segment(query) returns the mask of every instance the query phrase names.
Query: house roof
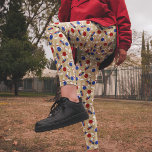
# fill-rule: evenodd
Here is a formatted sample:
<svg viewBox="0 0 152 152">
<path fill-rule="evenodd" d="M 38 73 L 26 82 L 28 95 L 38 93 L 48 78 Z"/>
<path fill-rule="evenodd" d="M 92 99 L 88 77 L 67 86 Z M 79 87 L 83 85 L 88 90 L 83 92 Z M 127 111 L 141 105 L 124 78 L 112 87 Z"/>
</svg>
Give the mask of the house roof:
<svg viewBox="0 0 152 152">
<path fill-rule="evenodd" d="M 42 77 L 56 77 L 57 74 L 57 70 L 51 70 L 47 68 L 43 70 L 42 73 Z M 33 73 L 32 72 L 28 72 L 23 78 L 23 79 L 30 78 L 34 78 L 39 77 L 37 76 Z"/>
</svg>

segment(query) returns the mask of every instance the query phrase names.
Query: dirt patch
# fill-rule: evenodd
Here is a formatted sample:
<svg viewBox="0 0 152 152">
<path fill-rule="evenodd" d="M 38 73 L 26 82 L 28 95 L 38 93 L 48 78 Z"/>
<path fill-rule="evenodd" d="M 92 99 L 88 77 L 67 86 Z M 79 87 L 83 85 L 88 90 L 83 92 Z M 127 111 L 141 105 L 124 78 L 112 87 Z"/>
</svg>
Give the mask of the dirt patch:
<svg viewBox="0 0 152 152">
<path fill-rule="evenodd" d="M 82 124 L 80 123 L 53 131 L 41 133 L 34 133 L 34 127 L 36 122 L 48 116 L 52 103 L 48 101 L 50 97 L 40 97 L 28 98 L 22 97 L 14 98 L 6 98 L 0 99 L 0 117 L 1 115 L 0 124 L 0 152 L 38 152 L 85 152 L 86 148 L 84 136 L 82 129 Z M 152 152 L 152 103 L 148 102 L 142 102 L 132 101 L 101 99 L 95 99 L 94 104 L 98 123 L 98 127 L 99 147 L 101 152 Z"/>
</svg>

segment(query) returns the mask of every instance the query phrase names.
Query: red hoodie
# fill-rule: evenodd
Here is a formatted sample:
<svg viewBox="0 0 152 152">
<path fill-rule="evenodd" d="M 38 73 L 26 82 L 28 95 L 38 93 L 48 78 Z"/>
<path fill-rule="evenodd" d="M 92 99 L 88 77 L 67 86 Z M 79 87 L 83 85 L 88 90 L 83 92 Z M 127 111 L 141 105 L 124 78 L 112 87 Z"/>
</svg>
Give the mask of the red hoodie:
<svg viewBox="0 0 152 152">
<path fill-rule="evenodd" d="M 117 31 L 117 47 L 115 53 L 118 49 L 118 48 L 127 50 L 130 48 L 132 41 L 132 32 L 130 28 L 131 28 L 131 23 L 129 18 L 128 11 L 126 7 L 125 0 L 61 0 L 61 5 L 59 9 L 58 17 L 60 22 L 78 21 L 83 20 L 90 20 L 98 23 L 103 26 L 107 26 L 116 25 Z"/>
</svg>

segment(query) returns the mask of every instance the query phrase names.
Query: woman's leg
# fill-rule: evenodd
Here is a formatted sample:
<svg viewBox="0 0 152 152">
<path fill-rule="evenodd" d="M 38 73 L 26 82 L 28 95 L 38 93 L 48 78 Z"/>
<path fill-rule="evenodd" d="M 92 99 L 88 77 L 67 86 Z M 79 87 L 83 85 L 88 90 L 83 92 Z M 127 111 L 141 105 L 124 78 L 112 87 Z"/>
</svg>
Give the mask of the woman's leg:
<svg viewBox="0 0 152 152">
<path fill-rule="evenodd" d="M 77 87 L 76 89 L 75 71 L 75 67 L 72 54 L 71 45 L 73 46 L 74 45 L 73 38 L 76 36 L 74 32 L 73 34 L 73 27 L 70 22 L 64 22 L 60 23 L 53 23 L 48 26 L 47 30 L 47 34 L 46 34 L 49 40 L 49 44 L 51 48 L 55 62 L 57 69 L 60 81 L 61 91 L 61 96 L 69 98 L 70 100 L 75 102 L 79 102 L 76 92 Z"/>
<path fill-rule="evenodd" d="M 95 85 L 98 71 L 97 62 L 93 59 L 95 58 L 91 56 L 86 53 L 82 53 L 81 56 L 76 64 L 76 74 L 78 89 L 78 96 L 80 96 L 89 115 L 89 119 L 88 119 L 83 122 L 82 121 L 84 136 L 85 134 L 85 139 L 88 151 L 89 150 L 91 150 L 98 149 L 98 145 L 97 128 L 97 122 L 94 108 L 93 103 L 94 99 L 94 95 Z M 84 59 L 86 60 L 82 60 L 82 58 Z"/>
<path fill-rule="evenodd" d="M 85 139 L 88 151 L 96 152 L 98 151 L 95 150 L 99 148 L 98 144 L 97 127 L 97 122 L 94 107 L 93 105 L 94 97 L 95 86 L 97 78 L 98 70 L 100 63 L 109 55 L 113 52 L 116 45 L 116 32 L 115 27 L 103 28 L 99 29 L 101 28 L 95 24 L 91 24 L 91 26 L 86 25 L 88 24 L 82 23 L 88 27 L 86 28 L 91 28 L 90 33 L 91 31 L 92 35 L 86 31 L 87 39 L 86 37 L 85 42 L 82 38 L 80 43 L 85 44 L 85 52 L 82 46 L 84 45 L 81 45 L 77 53 L 78 53 L 78 60 L 76 64 L 76 78 L 78 89 L 78 96 L 82 97 L 83 102 L 87 111 L 89 115 L 89 119 L 86 120 L 82 122 L 83 129 L 85 137 Z M 94 43 L 92 43 L 92 40 L 94 40 Z"/>
</svg>

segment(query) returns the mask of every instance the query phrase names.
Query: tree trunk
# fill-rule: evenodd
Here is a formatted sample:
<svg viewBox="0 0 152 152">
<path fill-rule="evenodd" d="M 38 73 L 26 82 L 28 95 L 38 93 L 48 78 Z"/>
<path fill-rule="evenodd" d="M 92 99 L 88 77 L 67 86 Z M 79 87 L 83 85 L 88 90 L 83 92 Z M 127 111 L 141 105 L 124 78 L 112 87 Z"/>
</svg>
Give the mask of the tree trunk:
<svg viewBox="0 0 152 152">
<path fill-rule="evenodd" d="M 14 83 L 14 90 L 15 96 L 18 96 L 18 84 L 16 80 Z"/>
</svg>

